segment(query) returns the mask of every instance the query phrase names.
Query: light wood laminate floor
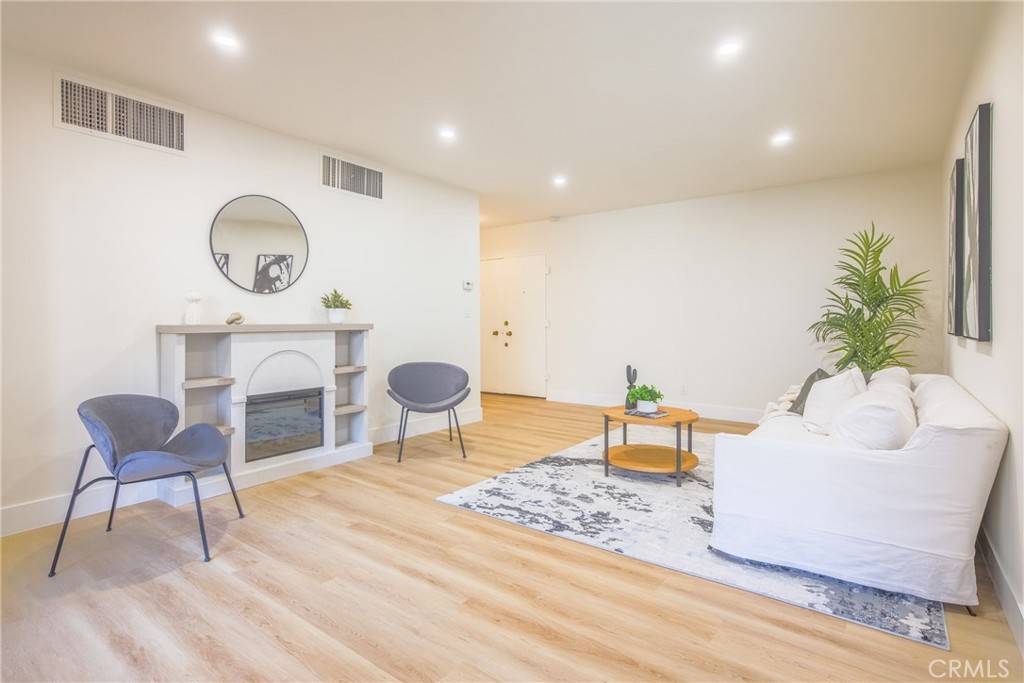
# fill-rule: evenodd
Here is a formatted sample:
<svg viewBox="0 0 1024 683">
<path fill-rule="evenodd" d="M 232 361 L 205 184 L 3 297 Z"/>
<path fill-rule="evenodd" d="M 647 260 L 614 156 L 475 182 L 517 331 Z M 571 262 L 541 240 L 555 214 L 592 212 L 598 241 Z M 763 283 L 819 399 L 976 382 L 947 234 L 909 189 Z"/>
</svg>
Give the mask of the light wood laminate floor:
<svg viewBox="0 0 1024 683">
<path fill-rule="evenodd" d="M 981 605 L 976 619 L 955 606 L 946 610 L 953 651 L 947 652 L 776 601 L 434 502 L 434 498 L 601 433 L 600 409 L 518 397 L 484 395 L 484 421 L 464 426 L 468 460 L 443 432 L 409 438 L 401 464 L 394 443 L 378 445 L 373 457 L 240 491 L 247 518 L 238 520 L 229 494 L 204 502 L 213 561 L 203 564 L 193 506 L 172 508 L 156 500 L 120 510 L 112 533 L 105 533 L 105 514 L 73 521 L 56 578 L 46 577 L 59 529 L 56 525 L 2 539 L 2 680 L 77 680 L 624 681 L 908 681 L 949 680 L 949 662 L 986 661 L 997 676 L 1005 659 L 1010 680 L 1022 680 L 1021 661 L 983 565 L 979 567 Z M 746 432 L 750 426 L 701 420 L 696 430 Z"/>
</svg>

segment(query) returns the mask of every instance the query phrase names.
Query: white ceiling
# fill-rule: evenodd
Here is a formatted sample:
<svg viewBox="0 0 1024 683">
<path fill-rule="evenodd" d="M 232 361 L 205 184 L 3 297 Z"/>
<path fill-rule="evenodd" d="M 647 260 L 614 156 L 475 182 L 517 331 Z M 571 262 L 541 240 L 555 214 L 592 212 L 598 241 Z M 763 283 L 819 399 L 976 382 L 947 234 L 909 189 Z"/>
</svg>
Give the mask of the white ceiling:
<svg viewBox="0 0 1024 683">
<path fill-rule="evenodd" d="M 3 3 L 3 45 L 123 86 L 220 113 L 319 143 L 366 162 L 387 164 L 479 192 L 483 227 L 708 196 L 936 162 L 940 157 L 990 9 L 981 3 L 338 3 Z M 209 39 L 217 28 L 233 30 L 243 45 L 238 55 L 224 55 Z M 746 49 L 728 65 L 715 58 L 718 42 L 728 37 L 742 37 Z M 784 127 L 793 131 L 794 143 L 780 150 L 769 145 L 770 136 Z M 459 130 L 456 142 L 441 142 L 436 132 L 443 123 Z M 568 176 L 567 186 L 555 189 L 550 179 L 558 173 Z"/>
</svg>

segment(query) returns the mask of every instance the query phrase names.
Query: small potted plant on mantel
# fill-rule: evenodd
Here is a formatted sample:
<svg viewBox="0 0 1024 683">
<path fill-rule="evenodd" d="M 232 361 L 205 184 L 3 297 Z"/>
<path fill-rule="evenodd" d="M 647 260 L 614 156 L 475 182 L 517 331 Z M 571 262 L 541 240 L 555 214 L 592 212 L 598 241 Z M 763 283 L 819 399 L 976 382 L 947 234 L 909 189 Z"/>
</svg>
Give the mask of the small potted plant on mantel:
<svg viewBox="0 0 1024 683">
<path fill-rule="evenodd" d="M 337 289 L 333 289 L 331 292 L 324 294 L 321 298 L 322 305 L 327 309 L 329 321 L 334 324 L 343 323 L 345 320 L 346 312 L 351 309 L 352 303 L 343 294 L 339 293 Z"/>
<path fill-rule="evenodd" d="M 639 412 L 646 413 L 653 413 L 658 411 L 658 402 L 665 396 L 654 385 L 639 385 L 631 388 L 627 395 L 628 401 L 636 403 L 636 408 Z"/>
</svg>

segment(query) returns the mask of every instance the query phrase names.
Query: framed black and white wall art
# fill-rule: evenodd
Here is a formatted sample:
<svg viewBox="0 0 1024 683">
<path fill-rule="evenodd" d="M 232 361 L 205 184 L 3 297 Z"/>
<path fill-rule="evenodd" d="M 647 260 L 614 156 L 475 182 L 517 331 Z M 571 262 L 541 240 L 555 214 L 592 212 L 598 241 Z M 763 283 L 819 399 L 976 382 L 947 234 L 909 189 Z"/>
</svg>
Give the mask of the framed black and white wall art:
<svg viewBox="0 0 1024 683">
<path fill-rule="evenodd" d="M 964 159 L 956 159 L 949 183 L 949 240 L 948 263 L 948 281 L 947 330 L 949 334 L 959 336 L 963 335 L 963 256 L 964 183 Z"/>
<path fill-rule="evenodd" d="M 962 264 L 963 282 L 963 336 L 981 341 L 990 341 L 992 324 L 991 307 L 991 135 L 992 104 L 984 104 L 978 107 L 965 139 L 964 178 L 963 260 Z"/>
<path fill-rule="evenodd" d="M 230 254 L 226 253 L 214 253 L 214 259 L 216 264 L 219 269 L 225 276 L 229 276 L 229 262 Z"/>
<path fill-rule="evenodd" d="M 283 290 L 290 285 L 293 260 L 293 255 L 283 255 L 261 254 L 257 256 L 255 280 L 253 290 L 257 293 L 271 293 Z"/>
</svg>

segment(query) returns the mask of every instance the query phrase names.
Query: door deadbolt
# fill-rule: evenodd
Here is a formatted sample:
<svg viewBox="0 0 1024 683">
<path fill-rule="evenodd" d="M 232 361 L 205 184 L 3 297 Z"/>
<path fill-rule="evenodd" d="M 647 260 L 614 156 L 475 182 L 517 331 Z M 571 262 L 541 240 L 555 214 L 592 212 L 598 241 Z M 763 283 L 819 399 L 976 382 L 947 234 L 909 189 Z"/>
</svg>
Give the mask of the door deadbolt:
<svg viewBox="0 0 1024 683">
<path fill-rule="evenodd" d="M 508 342 L 505 342 L 504 345 L 506 347 L 510 346 L 509 345 Z"/>
<path fill-rule="evenodd" d="M 508 326 L 509 325 L 509 321 L 505 320 L 504 322 L 504 326 Z"/>
</svg>

